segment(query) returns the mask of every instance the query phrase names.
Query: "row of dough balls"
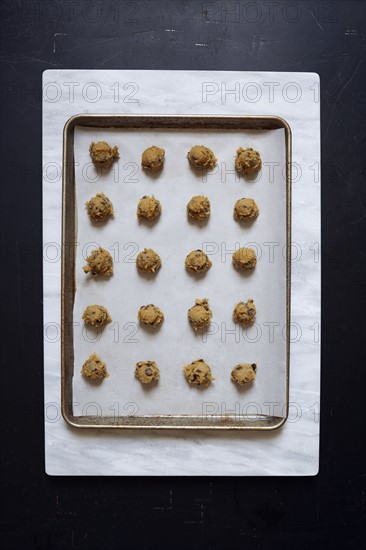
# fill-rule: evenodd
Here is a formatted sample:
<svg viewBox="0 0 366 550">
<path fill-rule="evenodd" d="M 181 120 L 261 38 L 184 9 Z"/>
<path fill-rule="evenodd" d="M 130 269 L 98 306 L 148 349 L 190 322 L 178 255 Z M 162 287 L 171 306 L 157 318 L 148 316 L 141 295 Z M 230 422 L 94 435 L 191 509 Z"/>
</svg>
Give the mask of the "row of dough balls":
<svg viewBox="0 0 366 550">
<path fill-rule="evenodd" d="M 192 362 L 184 367 L 183 371 L 187 381 L 191 384 L 203 387 L 208 387 L 211 381 L 215 380 L 209 365 L 202 358 Z M 81 370 L 81 374 L 88 379 L 92 381 L 101 381 L 109 376 L 105 362 L 94 352 L 84 363 Z M 136 364 L 135 371 L 135 377 L 143 384 L 150 384 L 159 380 L 160 376 L 160 372 L 156 361 L 141 361 Z M 244 386 L 254 381 L 256 377 L 256 373 L 257 365 L 254 363 L 250 364 L 242 363 L 235 366 L 231 372 L 231 379 L 239 385 Z"/>
<path fill-rule="evenodd" d="M 235 167 L 238 172 L 244 176 L 253 177 L 258 173 L 262 165 L 262 161 L 259 153 L 250 147 L 245 149 L 239 147 L 236 152 L 235 161 Z M 119 151 L 117 146 L 112 147 L 105 141 L 96 142 L 92 142 L 89 149 L 91 158 L 95 166 L 102 168 L 110 168 L 115 160 L 120 159 Z M 194 145 L 187 154 L 188 160 L 192 167 L 202 170 L 205 169 L 213 169 L 217 163 L 217 159 L 212 150 L 204 145 Z M 153 145 L 142 152 L 141 163 L 142 168 L 148 172 L 155 174 L 161 171 L 164 165 L 165 153 L 164 149 Z"/>
<path fill-rule="evenodd" d="M 211 323 L 212 315 L 212 311 L 209 307 L 208 298 L 199 299 L 197 298 L 194 305 L 188 309 L 188 319 L 194 331 L 207 329 Z M 85 324 L 98 328 L 104 327 L 107 323 L 112 321 L 110 314 L 104 306 L 95 304 L 87 306 L 83 314 L 82 318 Z M 256 313 L 256 308 L 253 300 L 248 298 L 247 302 L 240 302 L 235 306 L 232 316 L 234 322 L 240 324 L 244 327 L 248 327 L 254 324 Z M 140 307 L 137 317 L 141 324 L 157 328 L 161 326 L 164 320 L 164 315 L 160 308 L 153 304 L 148 304 Z"/>
<path fill-rule="evenodd" d="M 96 277 L 100 276 L 109 277 L 113 274 L 113 260 L 111 254 L 105 248 L 100 247 L 92 251 L 90 255 L 86 258 L 87 265 L 83 266 L 83 269 L 86 274 L 91 273 L 91 275 Z M 145 248 L 136 256 L 136 266 L 139 272 L 154 274 L 161 268 L 162 264 L 160 256 L 152 249 Z M 212 266 L 212 262 L 206 253 L 199 249 L 191 251 L 186 257 L 185 262 L 186 269 L 190 272 L 200 274 L 206 273 Z M 257 260 L 255 251 L 251 248 L 242 247 L 235 251 L 232 255 L 233 266 L 238 270 L 252 270 L 256 266 Z"/>
<path fill-rule="evenodd" d="M 104 222 L 114 215 L 113 205 L 110 199 L 103 193 L 99 193 L 86 202 L 86 207 L 90 220 L 95 223 Z M 189 220 L 198 222 L 207 220 L 211 212 L 211 206 L 208 197 L 200 195 L 201 196 L 193 196 L 187 204 L 187 215 Z M 137 216 L 140 221 L 155 221 L 160 217 L 161 211 L 161 203 L 154 195 L 150 196 L 145 195 L 140 200 L 137 207 Z M 259 209 L 253 198 L 243 198 L 237 200 L 234 206 L 233 213 L 235 221 L 253 221 L 259 216 Z"/>
</svg>

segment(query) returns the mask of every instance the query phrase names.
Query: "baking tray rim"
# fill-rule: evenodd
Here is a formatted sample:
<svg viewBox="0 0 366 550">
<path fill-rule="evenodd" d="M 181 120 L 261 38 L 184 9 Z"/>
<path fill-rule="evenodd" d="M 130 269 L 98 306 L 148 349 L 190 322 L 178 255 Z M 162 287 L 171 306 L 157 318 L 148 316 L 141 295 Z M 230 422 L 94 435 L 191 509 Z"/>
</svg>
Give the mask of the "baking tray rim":
<svg viewBox="0 0 366 550">
<path fill-rule="evenodd" d="M 273 431 L 283 426 L 288 419 L 289 411 L 290 341 L 291 305 L 291 214 L 292 210 L 291 183 L 292 139 L 291 128 L 287 121 L 276 115 L 220 115 L 170 114 L 166 115 L 152 114 L 76 114 L 67 120 L 64 127 L 63 137 L 62 184 L 62 236 L 61 259 L 61 413 L 66 423 L 73 428 L 86 429 L 175 430 L 210 430 Z M 72 179 L 74 192 L 75 188 L 74 157 L 73 159 L 74 131 L 76 126 L 107 128 L 125 128 L 129 129 L 150 128 L 173 129 L 186 128 L 193 129 L 197 126 L 206 129 L 269 130 L 282 128 L 285 132 L 286 164 L 286 366 L 285 389 L 285 411 L 283 416 L 255 415 L 242 415 L 238 422 L 236 415 L 211 415 L 207 417 L 195 415 L 156 415 L 105 417 L 76 416 L 73 414 L 72 391 L 73 365 L 68 365 L 67 355 L 69 354 L 66 330 L 68 322 L 69 333 L 72 337 L 72 322 L 67 321 L 71 289 L 72 307 L 74 303 L 75 291 L 75 245 L 73 252 L 72 288 L 67 289 L 68 254 L 65 246 L 69 242 L 74 245 L 75 233 L 71 242 L 66 240 L 71 226 L 76 227 L 76 208 L 74 207 L 73 225 L 69 223 L 68 208 L 67 204 L 70 192 L 68 182 Z M 192 419 L 199 419 L 199 423 L 195 424 Z M 149 423 L 150 419 L 154 419 L 156 423 Z M 73 306 L 70 313 L 73 319 Z M 245 122 L 247 126 L 238 126 Z"/>
</svg>

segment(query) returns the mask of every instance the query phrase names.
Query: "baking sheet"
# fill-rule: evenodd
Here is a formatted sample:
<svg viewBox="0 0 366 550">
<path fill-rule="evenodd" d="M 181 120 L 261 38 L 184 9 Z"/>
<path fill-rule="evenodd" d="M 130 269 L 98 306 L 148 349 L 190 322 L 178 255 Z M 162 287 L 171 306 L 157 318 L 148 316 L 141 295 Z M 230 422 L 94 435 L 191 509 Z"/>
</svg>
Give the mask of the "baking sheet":
<svg viewBox="0 0 366 550">
<path fill-rule="evenodd" d="M 209 412 L 247 414 L 282 414 L 285 403 L 286 379 L 286 344 L 285 340 L 286 306 L 286 215 L 285 142 L 283 130 L 249 131 L 138 130 L 77 128 L 75 132 L 75 167 L 78 220 L 74 322 L 75 370 L 73 384 L 74 414 L 125 415 L 200 414 Z M 114 276 L 109 280 L 92 279 L 82 271 L 87 254 L 100 244 L 114 255 Z M 234 155 L 238 146 L 250 146 L 260 151 L 264 165 L 256 180 L 238 179 L 234 169 Z M 88 149 L 91 141 L 105 140 L 119 147 L 121 158 L 108 173 L 98 174 L 91 162 Z M 208 297 L 213 316 L 211 331 L 206 338 L 194 333 L 187 321 L 187 310 L 197 298 Z M 218 158 L 219 168 L 204 178 L 189 167 L 186 152 L 199 142 L 211 147 Z M 114 202 L 115 218 L 104 225 L 92 225 L 85 211 L 85 201 L 99 192 L 103 192 Z M 183 365 L 201 357 L 209 363 L 216 379 L 207 389 L 188 386 L 182 371 Z M 152 177 L 139 170 L 142 151 L 154 143 L 166 149 L 165 170 L 157 177 Z M 134 261 L 138 251 L 145 247 L 154 248 L 162 258 L 163 266 L 155 278 L 145 278 L 137 273 Z M 186 203 L 196 194 L 206 194 L 211 202 L 211 215 L 207 225 L 199 226 L 187 222 Z M 114 321 L 101 331 L 86 330 L 81 317 L 86 306 L 95 303 L 106 305 Z M 79 373 L 84 360 L 95 351 L 106 363 L 111 376 L 98 385 L 89 383 Z M 191 277 L 184 268 L 185 255 L 195 248 L 203 248 L 210 256 L 214 265 L 204 278 Z M 138 224 L 136 209 L 139 198 L 153 193 L 162 203 L 162 215 L 155 225 Z M 137 312 L 140 306 L 152 302 L 164 311 L 165 320 L 160 330 L 152 332 L 137 326 Z M 231 254 L 234 249 L 247 244 L 258 251 L 257 269 L 248 274 L 237 273 L 232 266 Z M 235 201 L 243 196 L 255 198 L 261 214 L 253 224 L 241 225 L 233 220 L 232 211 Z M 257 308 L 256 325 L 244 331 L 232 322 L 232 312 L 236 302 L 253 298 Z M 134 377 L 135 362 L 147 359 L 156 360 L 162 376 L 155 387 L 143 387 Z M 231 368 L 239 362 L 258 363 L 257 380 L 248 388 L 240 389 L 230 381 Z"/>
</svg>

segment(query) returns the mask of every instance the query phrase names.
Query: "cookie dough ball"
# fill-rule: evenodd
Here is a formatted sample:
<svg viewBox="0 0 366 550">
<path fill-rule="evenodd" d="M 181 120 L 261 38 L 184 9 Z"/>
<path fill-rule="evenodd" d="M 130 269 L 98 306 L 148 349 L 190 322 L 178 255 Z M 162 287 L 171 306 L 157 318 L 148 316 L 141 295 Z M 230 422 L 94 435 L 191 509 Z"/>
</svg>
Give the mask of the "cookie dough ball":
<svg viewBox="0 0 366 550">
<path fill-rule="evenodd" d="M 157 173 L 162 169 L 164 164 L 165 150 L 156 146 L 151 146 L 144 151 L 142 155 L 142 159 L 141 164 L 143 169 L 152 173 Z"/>
<path fill-rule="evenodd" d="M 102 193 L 98 193 L 96 196 L 91 198 L 86 204 L 87 211 L 91 221 L 96 222 L 104 221 L 113 215 L 113 207 L 112 203 L 108 197 Z"/>
<path fill-rule="evenodd" d="M 92 251 L 91 255 L 86 258 L 88 265 L 84 266 L 83 269 L 85 273 L 90 273 L 94 276 L 102 275 L 106 277 L 110 277 L 113 273 L 113 262 L 112 257 L 109 252 L 101 247 L 97 249 Z"/>
<path fill-rule="evenodd" d="M 89 324 L 95 327 L 103 327 L 107 323 L 112 321 L 112 320 L 107 310 L 104 306 L 98 305 L 89 305 L 85 310 L 83 314 L 82 318 L 86 325 L 90 325 Z"/>
<path fill-rule="evenodd" d="M 137 216 L 139 220 L 143 220 L 150 221 L 156 220 L 161 214 L 161 205 L 159 201 L 152 195 L 151 197 L 147 196 L 143 196 L 140 200 L 138 204 L 137 211 Z"/>
<path fill-rule="evenodd" d="M 256 308 L 252 299 L 250 299 L 246 302 L 239 302 L 235 307 L 233 313 L 233 321 L 244 326 L 244 327 L 253 325 L 256 315 Z"/>
<path fill-rule="evenodd" d="M 187 381 L 191 384 L 207 387 L 211 381 L 216 379 L 212 375 L 210 367 L 205 363 L 203 359 L 199 359 L 194 361 L 190 364 L 185 366 L 183 370 L 186 377 Z"/>
<path fill-rule="evenodd" d="M 195 331 L 205 329 L 209 327 L 211 320 L 212 316 L 212 312 L 209 307 L 207 298 L 201 299 L 195 299 L 195 305 L 191 307 L 188 311 L 188 318 L 191 325 Z"/>
<path fill-rule="evenodd" d="M 235 160 L 235 166 L 237 171 L 241 174 L 251 177 L 253 176 L 260 170 L 262 165 L 262 161 L 259 153 L 251 148 L 244 149 L 240 146 L 237 150 L 237 154 Z"/>
<path fill-rule="evenodd" d="M 188 271 L 195 273 L 204 273 L 208 271 L 211 267 L 212 263 L 206 253 L 198 249 L 193 251 L 188 254 L 185 260 L 185 265 Z"/>
<path fill-rule="evenodd" d="M 197 145 L 192 147 L 190 151 L 188 152 L 187 157 L 191 165 L 196 168 L 203 169 L 207 168 L 212 169 L 216 165 L 217 159 L 211 149 L 202 145 Z"/>
<path fill-rule="evenodd" d="M 159 270 L 162 264 L 160 256 L 152 249 L 145 249 L 138 254 L 136 260 L 136 265 L 138 270 L 143 273 L 154 273 Z"/>
<path fill-rule="evenodd" d="M 159 380 L 160 373 L 157 365 L 155 361 L 141 361 L 136 364 L 135 373 L 135 377 L 139 379 L 141 383 L 146 384 L 150 384 L 151 382 Z"/>
<path fill-rule="evenodd" d="M 210 214 L 210 203 L 209 199 L 205 196 L 193 196 L 187 205 L 187 215 L 190 220 L 199 221 L 204 220 L 208 218 Z"/>
<path fill-rule="evenodd" d="M 257 204 L 253 199 L 249 198 L 242 198 L 237 200 L 234 207 L 234 219 L 236 220 L 251 221 L 257 218 L 259 214 L 259 210 Z"/>
<path fill-rule="evenodd" d="M 92 142 L 89 149 L 92 160 L 95 166 L 103 168 L 110 168 L 115 160 L 119 158 L 119 152 L 117 146 L 111 147 L 106 141 L 101 141 L 96 143 Z"/>
<path fill-rule="evenodd" d="M 96 353 L 93 353 L 85 362 L 81 370 L 82 375 L 89 379 L 89 380 L 98 381 L 108 377 L 109 375 L 107 371 L 106 365 Z"/>
<path fill-rule="evenodd" d="M 149 305 L 141 306 L 138 312 L 138 319 L 142 324 L 157 327 L 161 325 L 164 320 L 164 316 L 160 308 L 152 304 L 147 304 Z"/>
<path fill-rule="evenodd" d="M 257 260 L 256 255 L 253 249 L 243 247 L 234 252 L 232 256 L 233 264 L 236 269 L 243 270 L 249 270 L 254 268 L 256 264 Z"/>
<path fill-rule="evenodd" d="M 234 367 L 231 373 L 231 379 L 239 385 L 244 386 L 254 381 L 256 377 L 256 370 L 257 366 L 253 363 L 254 364 L 239 364 Z"/>
</svg>

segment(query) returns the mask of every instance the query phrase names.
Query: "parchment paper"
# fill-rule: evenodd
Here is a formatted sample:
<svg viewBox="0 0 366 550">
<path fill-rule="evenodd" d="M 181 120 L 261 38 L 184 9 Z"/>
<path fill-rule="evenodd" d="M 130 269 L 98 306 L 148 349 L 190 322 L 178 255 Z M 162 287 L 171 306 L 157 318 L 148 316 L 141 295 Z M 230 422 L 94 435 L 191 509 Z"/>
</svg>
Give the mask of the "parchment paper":
<svg viewBox="0 0 366 550">
<path fill-rule="evenodd" d="M 75 414 L 96 414 L 110 415 L 118 409 L 119 414 L 201 414 L 208 410 L 226 414 L 232 412 L 268 414 L 268 403 L 275 403 L 275 413 L 281 415 L 285 401 L 285 382 L 286 264 L 285 259 L 286 225 L 285 143 L 283 130 L 257 131 L 115 130 L 77 127 L 75 131 L 75 154 L 78 221 L 74 331 L 75 366 L 73 387 Z M 114 274 L 109 280 L 93 279 L 82 270 L 87 254 L 99 245 L 109 250 L 114 258 Z M 234 169 L 235 150 L 240 146 L 259 150 L 264 164 L 258 177 L 250 182 L 236 175 Z M 91 142 L 101 140 L 119 147 L 121 158 L 108 173 L 98 174 L 91 162 L 88 149 Z M 206 337 L 194 333 L 188 322 L 187 311 L 196 298 L 208 297 L 213 314 L 213 323 Z M 187 151 L 196 143 L 211 147 L 218 158 L 218 167 L 205 178 L 191 169 L 186 158 Z M 210 365 L 216 380 L 206 389 L 188 386 L 182 371 L 184 365 L 201 357 Z M 115 217 L 104 224 L 91 224 L 84 203 L 98 192 L 103 192 L 113 201 Z M 166 149 L 165 167 L 159 176 L 151 177 L 140 170 L 141 152 L 153 143 Z M 207 195 L 211 202 L 211 215 L 207 224 L 200 226 L 187 221 L 186 205 L 192 195 Z M 145 247 L 155 249 L 162 258 L 162 268 L 155 277 L 147 278 L 138 274 L 135 265 L 136 254 Z M 107 307 L 114 321 L 98 332 L 84 327 L 82 314 L 88 304 L 101 304 Z M 91 384 L 80 375 L 83 363 L 95 351 L 106 363 L 110 376 L 100 384 Z M 184 268 L 185 257 L 193 249 L 205 249 L 214 264 L 205 277 L 190 276 Z M 137 204 L 142 195 L 153 195 L 161 201 L 162 215 L 155 224 L 139 223 L 136 216 Z M 138 307 L 153 302 L 164 311 L 165 320 L 160 330 L 147 330 L 137 326 Z M 257 309 L 256 325 L 244 331 L 232 322 L 232 314 L 235 303 L 253 298 Z M 232 251 L 247 244 L 257 250 L 258 262 L 254 272 L 240 274 L 232 266 Z M 234 201 L 242 197 L 255 198 L 261 213 L 254 223 L 242 224 L 233 221 Z M 160 370 L 160 382 L 152 387 L 144 387 L 134 376 L 135 363 L 141 360 L 156 360 Z M 230 381 L 231 368 L 240 362 L 257 363 L 257 380 L 249 387 L 243 390 Z"/>
</svg>

